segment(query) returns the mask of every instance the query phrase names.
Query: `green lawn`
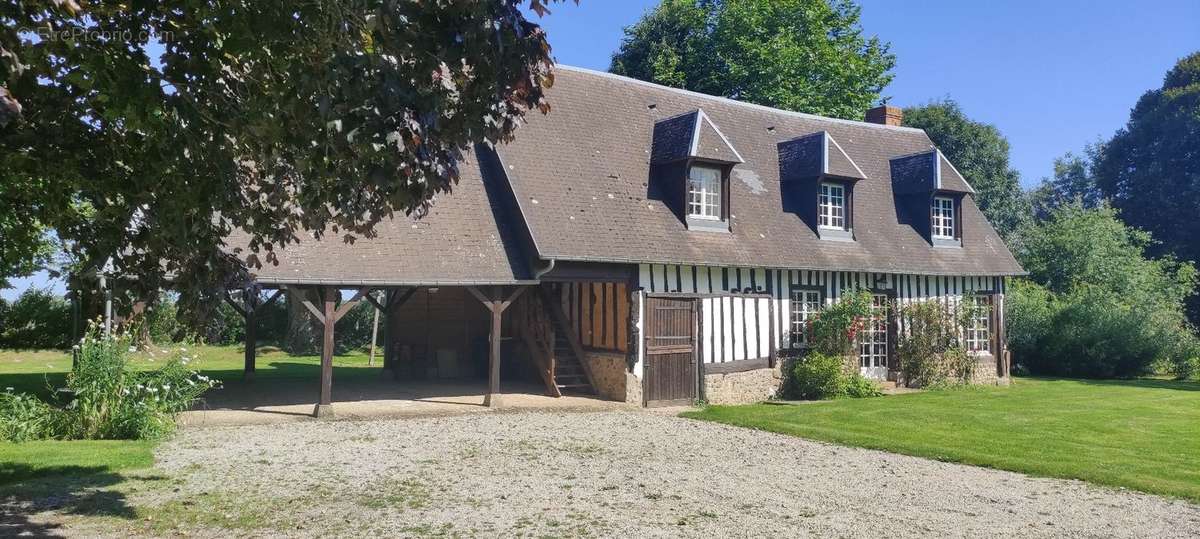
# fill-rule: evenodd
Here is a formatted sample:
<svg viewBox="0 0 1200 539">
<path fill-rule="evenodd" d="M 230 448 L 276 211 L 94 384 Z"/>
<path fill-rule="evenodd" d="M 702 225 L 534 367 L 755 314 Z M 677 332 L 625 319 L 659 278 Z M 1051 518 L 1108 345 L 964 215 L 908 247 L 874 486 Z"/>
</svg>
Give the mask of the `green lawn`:
<svg viewBox="0 0 1200 539">
<path fill-rule="evenodd" d="M 46 351 L 0 350 L 0 390 L 10 387 L 17 391 L 48 395 L 51 387 L 61 387 L 71 367 L 71 353 L 62 351 Z M 293 356 L 273 347 L 259 347 L 256 364 L 256 379 L 295 379 L 309 382 L 319 379 L 319 356 Z M 241 384 L 244 357 L 242 346 L 200 346 L 195 348 L 187 347 L 188 354 L 196 357 L 191 366 L 206 375 L 222 381 L 228 387 L 233 388 Z M 368 355 L 360 350 L 334 357 L 335 378 L 342 381 L 377 376 L 382 360 L 382 349 L 376 354 L 375 369 L 368 368 Z M 134 368 L 152 369 L 161 364 L 168 355 L 163 353 L 164 348 L 156 348 L 150 352 L 134 354 L 132 364 Z M 167 352 L 176 350 L 180 347 L 174 344 Z"/>
<path fill-rule="evenodd" d="M 1102 381 L 1042 379 L 1017 379 L 1013 386 L 924 392 L 869 399 L 852 399 L 797 405 L 712 406 L 683 416 L 793 435 L 817 440 L 1052 477 L 1071 478 L 1200 501 L 1200 383 L 1156 380 Z"/>
<path fill-rule="evenodd" d="M 114 477 L 118 471 L 148 467 L 153 464 L 152 451 L 155 443 L 147 441 L 67 441 L 51 440 L 20 443 L 0 442 L 0 486 L 30 479 L 52 476 L 89 476 L 96 478 L 109 476 Z"/>
</svg>

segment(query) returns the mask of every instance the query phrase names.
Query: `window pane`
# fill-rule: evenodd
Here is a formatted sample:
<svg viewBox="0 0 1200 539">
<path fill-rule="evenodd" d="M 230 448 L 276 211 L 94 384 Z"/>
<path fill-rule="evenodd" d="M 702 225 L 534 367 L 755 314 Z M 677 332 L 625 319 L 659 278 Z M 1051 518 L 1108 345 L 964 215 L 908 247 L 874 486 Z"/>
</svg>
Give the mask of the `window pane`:
<svg viewBox="0 0 1200 539">
<path fill-rule="evenodd" d="M 720 199 L 721 191 L 721 171 L 717 168 L 701 166 L 691 166 L 689 173 L 689 206 L 688 210 L 689 216 L 710 219 L 721 219 L 720 209 L 721 205 Z"/>
</svg>

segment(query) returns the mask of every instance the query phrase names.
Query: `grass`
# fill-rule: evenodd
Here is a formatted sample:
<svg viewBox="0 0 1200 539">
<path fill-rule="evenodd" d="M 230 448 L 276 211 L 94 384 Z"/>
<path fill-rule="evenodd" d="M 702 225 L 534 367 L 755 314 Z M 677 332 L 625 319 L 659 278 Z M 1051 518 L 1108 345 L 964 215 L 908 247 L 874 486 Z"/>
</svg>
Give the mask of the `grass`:
<svg viewBox="0 0 1200 539">
<path fill-rule="evenodd" d="M 897 395 L 882 398 L 842 400 L 799 405 L 710 406 L 701 411 L 684 413 L 685 417 L 753 428 L 835 443 L 1051 477 L 1079 479 L 1096 483 L 1200 501 L 1200 383 L 1158 380 L 1102 381 L 1022 378 L 1007 388 L 972 388 Z"/>
<path fill-rule="evenodd" d="M 65 351 L 48 351 L 0 350 L 0 390 L 11 387 L 16 391 L 33 393 L 43 396 L 49 395 L 53 388 L 64 386 L 66 374 L 71 370 L 71 354 Z M 308 381 L 319 380 L 320 356 L 293 356 L 274 347 L 259 347 L 257 355 L 255 376 L 260 380 L 302 379 Z M 240 346 L 187 346 L 188 354 L 197 357 L 190 365 L 207 376 L 220 380 L 228 387 L 240 386 L 244 360 L 244 348 Z M 365 352 L 355 351 L 334 357 L 334 377 L 340 381 L 377 376 L 383 353 L 377 353 L 375 369 L 368 368 L 368 356 Z M 180 346 L 176 345 L 167 348 L 155 348 L 149 352 L 133 354 L 131 366 L 137 369 L 153 369 L 160 365 L 167 355 Z"/>
<path fill-rule="evenodd" d="M 143 441 L 71 441 L 50 440 L 28 442 L 17 444 L 0 441 L 0 486 L 28 480 L 61 475 L 113 474 L 120 471 L 150 467 L 153 463 L 153 442 Z"/>
</svg>

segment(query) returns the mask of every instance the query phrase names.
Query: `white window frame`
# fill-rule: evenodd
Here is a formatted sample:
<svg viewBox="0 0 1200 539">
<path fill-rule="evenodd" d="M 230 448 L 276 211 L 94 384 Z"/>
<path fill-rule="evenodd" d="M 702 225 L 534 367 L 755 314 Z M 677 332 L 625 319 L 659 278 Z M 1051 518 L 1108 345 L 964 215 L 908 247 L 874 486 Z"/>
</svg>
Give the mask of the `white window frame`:
<svg viewBox="0 0 1200 539">
<path fill-rule="evenodd" d="M 888 337 L 888 312 L 890 300 L 887 294 L 879 293 L 872 293 L 872 301 L 871 314 L 866 322 L 866 326 L 859 332 L 859 354 L 860 368 L 863 374 L 867 375 L 873 370 L 886 369 L 888 365 L 889 349 L 890 345 Z"/>
<path fill-rule="evenodd" d="M 790 344 L 792 348 L 803 348 L 811 345 L 810 322 L 820 311 L 823 305 L 823 298 L 820 290 L 807 288 L 792 289 L 790 294 L 791 334 Z"/>
<path fill-rule="evenodd" d="M 847 194 L 846 186 L 837 183 L 827 182 L 822 182 L 819 187 L 818 206 L 818 222 L 819 228 L 842 230 L 849 230 L 846 209 Z"/>
<path fill-rule="evenodd" d="M 967 352 L 976 355 L 991 354 L 992 319 L 991 319 L 993 306 L 990 297 L 982 295 L 968 295 L 964 299 L 971 311 L 966 321 L 966 326 L 964 330 L 964 344 Z"/>
<path fill-rule="evenodd" d="M 955 239 L 955 204 L 953 198 L 943 197 L 934 197 L 931 212 L 931 225 L 932 237 L 940 239 Z"/>
<path fill-rule="evenodd" d="M 723 221 L 722 205 L 723 175 L 723 170 L 717 166 L 694 164 L 689 167 L 688 177 L 687 210 L 688 218 L 715 221 Z M 715 178 L 698 177 L 694 174 L 698 171 L 703 171 L 715 174 Z"/>
</svg>

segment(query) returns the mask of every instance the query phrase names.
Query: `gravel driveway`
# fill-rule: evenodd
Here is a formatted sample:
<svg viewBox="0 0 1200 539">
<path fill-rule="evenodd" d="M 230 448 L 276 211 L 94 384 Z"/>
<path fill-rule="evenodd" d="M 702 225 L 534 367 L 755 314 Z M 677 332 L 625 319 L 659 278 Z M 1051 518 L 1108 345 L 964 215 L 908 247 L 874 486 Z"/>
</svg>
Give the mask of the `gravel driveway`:
<svg viewBox="0 0 1200 539">
<path fill-rule="evenodd" d="M 130 523 L 111 534 L 185 532 L 193 536 L 563 536 L 649 537 L 870 536 L 1181 537 L 1200 532 L 1200 505 L 1135 493 L 852 448 L 639 411 L 591 413 L 511 413 L 369 422 L 310 422 L 265 426 L 186 429 L 159 450 L 157 472 L 173 478 L 173 487 L 131 492 L 129 500 L 139 507 L 161 507 L 162 519 L 175 519 L 169 531 Z M 66 530 L 88 535 L 99 530 L 71 525 Z"/>
</svg>

